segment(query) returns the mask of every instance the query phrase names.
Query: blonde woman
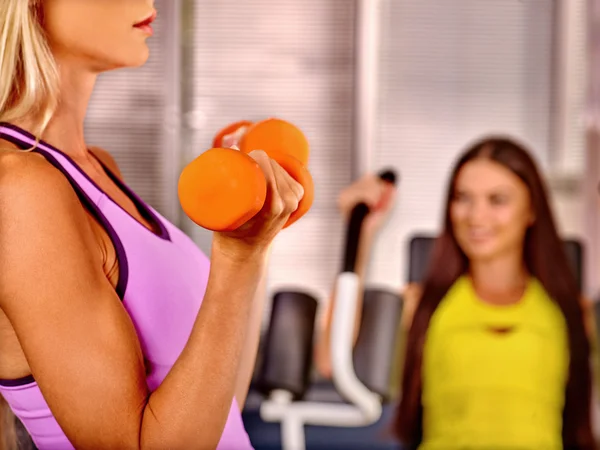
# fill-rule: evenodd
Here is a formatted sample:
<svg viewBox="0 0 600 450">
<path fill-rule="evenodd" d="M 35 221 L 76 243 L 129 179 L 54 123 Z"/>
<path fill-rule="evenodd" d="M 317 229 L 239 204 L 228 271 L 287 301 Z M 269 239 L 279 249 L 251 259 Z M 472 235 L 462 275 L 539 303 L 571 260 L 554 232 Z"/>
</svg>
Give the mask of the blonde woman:
<svg viewBox="0 0 600 450">
<path fill-rule="evenodd" d="M 87 145 L 83 131 L 84 116 L 98 74 L 109 70 L 143 65 L 148 57 L 147 41 L 156 12 L 152 0 L 4 0 L 0 1 L 0 269 L 0 394 L 26 427 L 39 450 L 79 448 L 130 449 L 252 448 L 241 422 L 240 407 L 245 401 L 257 345 L 262 305 L 257 294 L 262 282 L 268 248 L 303 195 L 302 188 L 261 151 L 252 153 L 269 182 L 268 200 L 261 212 L 241 231 L 214 234 L 210 260 L 183 234 L 129 189 L 108 152 Z"/>
</svg>

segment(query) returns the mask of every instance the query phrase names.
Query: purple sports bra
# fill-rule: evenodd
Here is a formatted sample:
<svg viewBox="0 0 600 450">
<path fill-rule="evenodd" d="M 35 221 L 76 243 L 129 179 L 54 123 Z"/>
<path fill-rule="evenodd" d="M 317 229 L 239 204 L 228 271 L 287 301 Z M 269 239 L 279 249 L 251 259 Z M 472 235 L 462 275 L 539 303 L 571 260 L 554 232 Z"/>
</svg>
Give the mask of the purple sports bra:
<svg viewBox="0 0 600 450">
<path fill-rule="evenodd" d="M 142 216 L 158 230 L 154 232 L 143 225 L 105 194 L 101 188 L 83 172 L 68 155 L 42 141 L 34 151 L 42 155 L 68 179 L 84 205 L 107 231 L 116 249 L 120 271 L 116 290 L 133 322 L 149 369 L 146 383 L 153 392 L 162 382 L 186 345 L 206 289 L 210 265 L 209 259 L 199 249 L 191 239 L 143 201 L 105 166 L 106 173 L 134 203 Z M 60 428 L 33 377 L 16 380 L 0 380 L 0 393 L 28 431 L 39 450 L 65 450 L 74 448 Z M 253 449 L 243 425 L 240 411 L 234 398 L 218 449 L 225 450 L 246 450 Z M 30 148 L 36 143 L 33 135 L 12 125 L 0 124 L 0 139 L 9 141 L 24 149 Z"/>
</svg>

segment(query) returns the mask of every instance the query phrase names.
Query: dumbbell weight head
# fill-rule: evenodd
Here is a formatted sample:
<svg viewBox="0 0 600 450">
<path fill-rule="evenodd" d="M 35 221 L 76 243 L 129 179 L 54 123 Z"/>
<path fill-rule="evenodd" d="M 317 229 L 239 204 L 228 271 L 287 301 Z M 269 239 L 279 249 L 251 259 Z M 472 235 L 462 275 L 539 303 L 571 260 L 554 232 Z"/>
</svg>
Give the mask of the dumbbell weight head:
<svg viewBox="0 0 600 450">
<path fill-rule="evenodd" d="M 275 118 L 270 118 L 251 125 L 241 139 L 239 146 L 241 151 L 247 153 L 256 150 L 264 150 L 270 157 L 272 152 L 279 152 L 288 154 L 296 158 L 304 166 L 308 165 L 310 149 L 308 141 L 303 132 L 296 126 L 286 121 Z"/>
<path fill-rule="evenodd" d="M 238 228 L 259 212 L 264 204 L 267 190 L 266 181 L 262 170 L 256 161 L 248 155 L 234 149 L 218 148 L 213 148 L 206 151 L 185 167 L 180 176 L 178 186 L 178 194 L 182 208 L 188 217 L 199 226 L 214 231 L 232 231 Z"/>
<path fill-rule="evenodd" d="M 185 167 L 180 176 L 178 187 L 178 194 L 182 208 L 188 217 L 199 226 L 214 231 L 231 231 L 238 228 L 257 214 L 262 208 L 266 198 L 267 186 L 263 173 L 256 161 L 246 154 L 232 149 L 214 148 L 205 152 Z M 293 178 L 304 187 L 304 195 L 296 210 L 291 215 L 283 228 L 287 228 L 308 212 L 314 200 L 314 183 L 308 170 L 293 156 L 279 152 L 272 152 L 271 157 Z"/>
<path fill-rule="evenodd" d="M 246 120 L 242 120 L 229 125 L 218 132 L 213 139 L 213 148 L 228 148 L 234 146 L 239 146 L 239 142 L 247 131 L 254 123 Z"/>
</svg>

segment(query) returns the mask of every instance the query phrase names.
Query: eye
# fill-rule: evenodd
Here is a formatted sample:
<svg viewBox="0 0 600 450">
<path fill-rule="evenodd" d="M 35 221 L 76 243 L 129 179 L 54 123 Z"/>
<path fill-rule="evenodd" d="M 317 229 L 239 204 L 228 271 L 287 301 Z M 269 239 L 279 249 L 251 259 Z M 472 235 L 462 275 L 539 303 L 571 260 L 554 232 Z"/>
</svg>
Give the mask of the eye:
<svg viewBox="0 0 600 450">
<path fill-rule="evenodd" d="M 455 192 L 453 196 L 453 201 L 457 203 L 465 203 L 469 201 L 470 200 L 470 196 L 466 193 L 462 191 L 455 191 Z"/>
<path fill-rule="evenodd" d="M 493 205 L 504 205 L 508 203 L 510 199 L 507 195 L 503 194 L 492 194 L 489 199 L 490 199 L 490 203 Z"/>
</svg>

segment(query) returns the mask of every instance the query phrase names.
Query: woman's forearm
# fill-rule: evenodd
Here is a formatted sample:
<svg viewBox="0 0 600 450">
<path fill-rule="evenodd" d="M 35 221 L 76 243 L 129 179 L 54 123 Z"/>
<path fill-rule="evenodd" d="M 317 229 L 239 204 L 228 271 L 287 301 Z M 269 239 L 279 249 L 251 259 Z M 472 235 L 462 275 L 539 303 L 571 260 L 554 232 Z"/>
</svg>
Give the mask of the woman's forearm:
<svg viewBox="0 0 600 450">
<path fill-rule="evenodd" d="M 179 358 L 162 384 L 149 398 L 143 414 L 140 447 L 144 449 L 156 449 L 160 448 L 181 449 L 199 448 L 214 449 L 220 440 L 234 397 L 241 357 L 248 332 L 252 304 L 265 264 L 266 252 L 257 254 L 242 260 L 235 259 L 223 252 L 216 250 L 213 244 L 210 274 L 205 297 L 187 344 Z"/>
<path fill-rule="evenodd" d="M 254 371 L 260 339 L 264 312 L 267 295 L 267 273 L 268 259 L 269 254 L 265 262 L 261 278 L 252 303 L 247 335 L 241 357 L 237 383 L 236 382 L 235 396 L 241 411 L 244 406 Z"/>
</svg>

